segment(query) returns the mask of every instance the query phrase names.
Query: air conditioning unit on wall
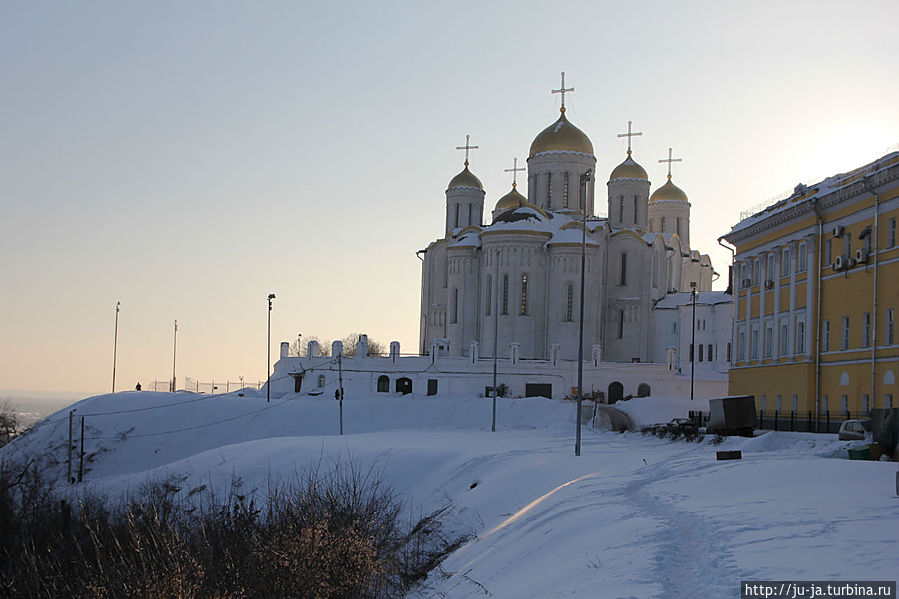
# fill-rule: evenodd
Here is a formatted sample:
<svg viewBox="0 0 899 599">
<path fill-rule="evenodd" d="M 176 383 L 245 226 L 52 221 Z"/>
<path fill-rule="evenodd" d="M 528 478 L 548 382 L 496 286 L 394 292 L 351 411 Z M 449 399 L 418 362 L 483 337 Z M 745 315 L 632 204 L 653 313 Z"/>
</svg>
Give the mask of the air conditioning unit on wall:
<svg viewBox="0 0 899 599">
<path fill-rule="evenodd" d="M 772 280 L 767 280 L 765 283 L 765 288 L 768 289 L 772 289 L 774 286 L 774 281 Z"/>
<path fill-rule="evenodd" d="M 833 270 L 837 271 L 842 270 L 845 266 L 845 261 L 842 255 L 835 256 L 832 266 Z"/>
<path fill-rule="evenodd" d="M 842 236 L 844 232 L 844 227 L 845 226 L 837 225 L 833 227 L 832 232 L 832 236 L 836 238 L 838 238 Z"/>
<path fill-rule="evenodd" d="M 855 258 L 856 263 L 866 263 L 868 259 L 868 255 L 865 249 L 856 249 Z"/>
</svg>

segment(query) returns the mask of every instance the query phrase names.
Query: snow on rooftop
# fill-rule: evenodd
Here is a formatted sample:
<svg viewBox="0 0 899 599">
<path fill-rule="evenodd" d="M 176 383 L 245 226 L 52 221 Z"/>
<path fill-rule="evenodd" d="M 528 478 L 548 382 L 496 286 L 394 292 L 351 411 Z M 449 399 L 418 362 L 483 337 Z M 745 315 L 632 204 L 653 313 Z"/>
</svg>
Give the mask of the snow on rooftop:
<svg viewBox="0 0 899 599">
<path fill-rule="evenodd" d="M 654 308 L 663 309 L 669 309 L 692 304 L 692 296 L 691 292 L 678 292 L 668 294 L 654 305 Z M 702 292 L 697 292 L 696 304 L 711 305 L 727 303 L 732 303 L 733 296 L 723 291 L 704 291 Z"/>
</svg>

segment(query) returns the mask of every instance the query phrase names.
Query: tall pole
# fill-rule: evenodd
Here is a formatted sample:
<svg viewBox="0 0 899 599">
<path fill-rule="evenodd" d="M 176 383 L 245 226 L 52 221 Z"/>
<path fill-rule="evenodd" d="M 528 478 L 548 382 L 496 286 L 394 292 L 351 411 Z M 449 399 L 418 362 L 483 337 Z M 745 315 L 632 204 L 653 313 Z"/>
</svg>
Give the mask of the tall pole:
<svg viewBox="0 0 899 599">
<path fill-rule="evenodd" d="M 338 361 L 339 383 L 338 388 L 339 410 L 339 434 L 343 436 L 343 394 L 344 396 L 342 377 L 342 351 L 338 355 Z"/>
<path fill-rule="evenodd" d="M 173 370 L 171 388 L 171 392 L 175 393 L 176 389 L 176 361 L 177 339 L 177 318 L 174 322 L 173 347 Z"/>
<path fill-rule="evenodd" d="M 492 415 L 491 432 L 495 432 L 496 428 L 497 387 L 497 361 L 498 341 L 499 289 L 499 259 L 500 253 L 498 248 L 495 256 L 496 262 L 494 288 L 494 320 L 495 328 L 494 333 L 493 356 L 493 373 L 492 394 L 493 398 L 492 405 Z"/>
<path fill-rule="evenodd" d="M 72 444 L 73 434 L 73 422 L 74 412 L 77 409 L 72 409 L 69 413 L 68 449 L 67 482 L 70 484 L 74 482 L 72 475 L 72 454 L 73 448 Z"/>
<path fill-rule="evenodd" d="M 270 402 L 270 373 L 271 369 L 270 360 L 270 329 L 272 305 L 272 300 L 275 299 L 275 294 L 271 293 L 268 296 L 268 315 L 267 338 L 267 381 L 266 385 L 267 391 L 267 402 Z"/>
<path fill-rule="evenodd" d="M 576 423 L 576 433 L 575 456 L 581 456 L 581 413 L 583 394 L 583 360 L 585 281 L 587 213 L 587 183 L 591 177 L 589 168 L 580 178 L 583 210 L 582 251 L 581 262 L 579 324 L 578 371 L 578 389 Z"/>
<path fill-rule="evenodd" d="M 85 422 L 85 418 L 83 415 L 81 419 L 80 452 L 79 462 L 78 479 L 78 483 L 83 482 L 83 473 L 84 451 L 84 438 Z"/>
<path fill-rule="evenodd" d="M 695 341 L 696 323 L 696 316 L 695 312 L 696 302 L 696 282 L 690 282 L 691 289 L 692 301 L 692 326 L 691 349 L 691 374 L 690 399 L 694 400 L 694 375 L 696 351 Z"/>
<path fill-rule="evenodd" d="M 113 367 L 112 374 L 112 393 L 116 392 L 115 391 L 115 381 L 116 367 L 117 345 L 117 331 L 118 317 L 120 309 L 120 302 L 117 301 L 115 315 L 114 349 Z"/>
</svg>

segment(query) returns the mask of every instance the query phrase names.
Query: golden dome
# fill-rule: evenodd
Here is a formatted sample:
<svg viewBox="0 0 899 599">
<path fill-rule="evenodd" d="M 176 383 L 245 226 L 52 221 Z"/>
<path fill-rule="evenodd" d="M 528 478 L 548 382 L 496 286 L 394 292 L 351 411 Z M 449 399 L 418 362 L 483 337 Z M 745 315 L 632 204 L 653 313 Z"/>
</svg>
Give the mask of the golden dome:
<svg viewBox="0 0 899 599">
<path fill-rule="evenodd" d="M 563 106 L 559 119 L 540 133 L 531 144 L 529 156 L 532 157 L 539 153 L 551 151 L 563 151 L 578 152 L 593 155 L 594 150 L 590 139 L 579 129 L 568 121 Z"/>
<path fill-rule="evenodd" d="M 650 195 L 650 203 L 662 200 L 676 200 L 685 202 L 689 202 L 685 192 L 672 183 L 670 174 L 666 183 Z"/>
<path fill-rule="evenodd" d="M 514 183 L 512 190 L 506 195 L 499 199 L 495 207 L 494 211 L 505 211 L 522 207 L 531 206 L 526 197 L 518 192 Z"/>
<path fill-rule="evenodd" d="M 627 158 L 613 170 L 608 181 L 624 178 L 648 180 L 647 172 L 637 163 L 633 160 L 630 149 L 627 154 Z"/>
<path fill-rule="evenodd" d="M 470 187 L 484 190 L 481 181 L 470 171 L 466 162 L 465 168 L 450 181 L 447 189 L 451 189 L 461 187 Z"/>
</svg>

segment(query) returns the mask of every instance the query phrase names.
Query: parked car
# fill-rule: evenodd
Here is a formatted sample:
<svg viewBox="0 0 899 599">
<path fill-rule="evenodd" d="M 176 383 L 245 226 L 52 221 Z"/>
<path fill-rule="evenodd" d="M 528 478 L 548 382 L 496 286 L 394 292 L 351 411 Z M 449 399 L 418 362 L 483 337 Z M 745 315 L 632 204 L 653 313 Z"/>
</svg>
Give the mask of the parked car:
<svg viewBox="0 0 899 599">
<path fill-rule="evenodd" d="M 871 419 L 854 419 L 845 421 L 840 427 L 838 435 L 839 440 L 866 440 L 871 438 Z"/>
</svg>

